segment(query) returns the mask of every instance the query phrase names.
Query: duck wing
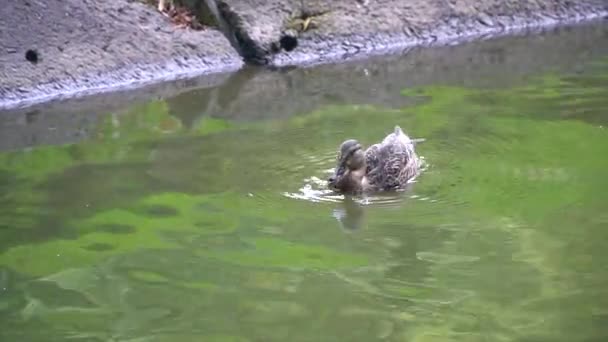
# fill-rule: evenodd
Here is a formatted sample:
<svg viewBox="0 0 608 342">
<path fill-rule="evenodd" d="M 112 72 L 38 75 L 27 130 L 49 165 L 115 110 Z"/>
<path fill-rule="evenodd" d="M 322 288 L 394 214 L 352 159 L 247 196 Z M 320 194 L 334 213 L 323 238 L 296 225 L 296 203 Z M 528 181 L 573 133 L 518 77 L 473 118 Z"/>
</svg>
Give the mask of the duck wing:
<svg viewBox="0 0 608 342">
<path fill-rule="evenodd" d="M 376 144 L 369 147 L 366 151 L 366 155 L 367 169 L 366 176 L 369 182 L 380 189 L 387 190 L 395 189 L 404 186 L 406 182 L 417 174 L 418 170 L 418 159 L 415 153 L 413 142 L 406 136 L 394 133 L 386 137 L 382 143 Z"/>
</svg>

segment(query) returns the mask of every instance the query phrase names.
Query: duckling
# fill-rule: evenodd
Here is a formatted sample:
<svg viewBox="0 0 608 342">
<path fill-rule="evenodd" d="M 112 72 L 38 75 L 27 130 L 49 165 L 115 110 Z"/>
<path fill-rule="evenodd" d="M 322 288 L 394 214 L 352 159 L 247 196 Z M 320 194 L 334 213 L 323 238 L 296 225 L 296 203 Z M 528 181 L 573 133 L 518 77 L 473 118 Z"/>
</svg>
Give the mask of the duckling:
<svg viewBox="0 0 608 342">
<path fill-rule="evenodd" d="M 394 131 L 385 137 L 382 142 L 375 144 L 364 150 L 361 144 L 356 140 L 350 138 L 341 144 L 337 160 L 337 166 L 334 173 L 328 180 L 328 187 L 333 190 L 348 194 L 357 194 L 365 192 L 398 190 L 403 188 L 409 181 L 418 175 L 420 168 L 420 160 L 415 151 L 414 147 L 415 143 L 422 140 L 412 140 L 405 134 L 399 126 L 395 126 Z"/>
</svg>

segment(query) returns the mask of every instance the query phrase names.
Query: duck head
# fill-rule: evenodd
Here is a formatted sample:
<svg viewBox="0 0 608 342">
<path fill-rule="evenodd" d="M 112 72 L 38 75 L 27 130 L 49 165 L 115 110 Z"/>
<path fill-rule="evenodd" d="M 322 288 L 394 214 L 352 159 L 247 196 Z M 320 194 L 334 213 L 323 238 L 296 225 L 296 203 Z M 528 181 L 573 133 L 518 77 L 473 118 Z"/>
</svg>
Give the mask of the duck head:
<svg viewBox="0 0 608 342">
<path fill-rule="evenodd" d="M 341 144 L 337 160 L 337 163 L 334 174 L 328 179 L 328 185 L 330 189 L 345 193 L 356 193 L 362 191 L 365 182 L 366 166 L 366 162 L 365 153 L 360 143 L 354 139 L 350 139 L 345 141 Z"/>
</svg>

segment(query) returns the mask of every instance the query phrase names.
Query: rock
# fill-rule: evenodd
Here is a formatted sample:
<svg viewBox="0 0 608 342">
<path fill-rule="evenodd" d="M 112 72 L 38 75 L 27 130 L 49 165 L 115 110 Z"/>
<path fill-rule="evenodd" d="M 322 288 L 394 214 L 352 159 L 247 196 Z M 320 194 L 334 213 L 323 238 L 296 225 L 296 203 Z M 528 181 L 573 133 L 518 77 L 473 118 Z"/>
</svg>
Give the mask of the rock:
<svg viewBox="0 0 608 342">
<path fill-rule="evenodd" d="M 239 69 L 244 62 L 220 31 L 210 28 L 200 31 L 178 28 L 151 6 L 132 0 L 99 1 L 95 0 L 24 0 L 3 2 L 0 14 L 0 109 L 30 104 L 56 98 L 62 98 L 143 84 L 154 81 L 174 79 L 180 76 L 225 72 Z"/>
</svg>

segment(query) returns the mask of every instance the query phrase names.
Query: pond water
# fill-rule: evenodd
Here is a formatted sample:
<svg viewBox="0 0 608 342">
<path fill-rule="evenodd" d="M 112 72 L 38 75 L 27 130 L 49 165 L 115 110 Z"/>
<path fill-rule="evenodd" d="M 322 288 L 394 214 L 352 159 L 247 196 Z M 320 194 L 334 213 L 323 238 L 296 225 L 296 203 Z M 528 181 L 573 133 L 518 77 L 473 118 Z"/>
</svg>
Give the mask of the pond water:
<svg viewBox="0 0 608 342">
<path fill-rule="evenodd" d="M 0 153 L 0 341 L 608 341 L 608 106 L 608 29 L 605 25 L 572 38 L 549 35 L 495 41 L 441 49 L 442 63 L 428 60 L 425 50 L 403 56 L 288 72 L 309 90 L 276 96 L 278 87 L 234 95 L 252 106 L 222 106 L 225 116 L 214 115 L 200 105 L 202 90 L 110 110 L 87 126 L 86 134 L 72 142 L 14 147 Z M 397 124 L 413 137 L 427 139 L 416 147 L 427 166 L 407 192 L 349 200 L 325 191 L 324 181 L 335 162 L 337 147 L 346 138 L 356 138 L 366 145 L 381 140 Z M 560 54 L 542 44 L 564 40 Z M 351 86 L 351 97 L 328 96 Z M 469 50 L 484 51 L 485 60 L 476 60 Z M 268 107 L 269 116 L 256 115 Z"/>
</svg>

